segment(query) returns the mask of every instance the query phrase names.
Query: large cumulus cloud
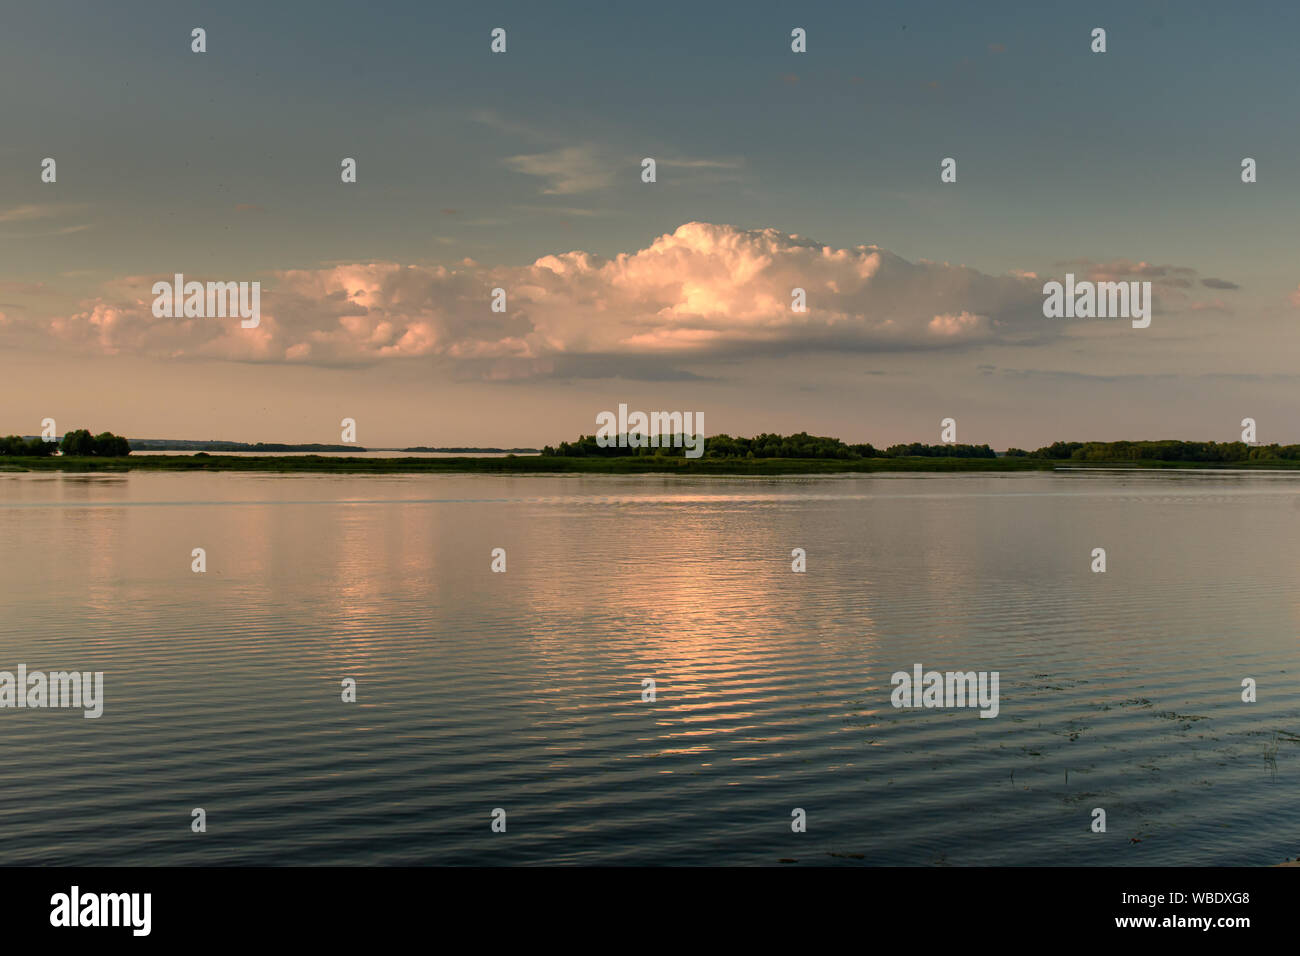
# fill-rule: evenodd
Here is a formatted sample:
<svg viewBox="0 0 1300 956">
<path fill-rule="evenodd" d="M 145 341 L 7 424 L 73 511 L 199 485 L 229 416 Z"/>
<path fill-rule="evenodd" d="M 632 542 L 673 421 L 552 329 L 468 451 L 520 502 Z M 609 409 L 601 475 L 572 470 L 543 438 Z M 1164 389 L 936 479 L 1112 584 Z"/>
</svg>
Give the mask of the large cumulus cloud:
<svg viewBox="0 0 1300 956">
<path fill-rule="evenodd" d="M 995 277 L 964 266 L 926 261 L 910 262 L 875 246 L 837 248 L 776 230 L 690 222 L 635 252 L 607 258 L 581 250 L 545 256 L 526 266 L 496 267 L 466 260 L 453 267 L 368 263 L 279 272 L 263 278 L 260 327 L 244 330 L 236 319 L 158 319 L 151 314 L 151 285 L 162 276 L 119 279 L 75 313 L 48 320 L 45 331 L 63 340 L 107 351 L 134 351 L 164 356 L 337 365 L 373 364 L 409 358 L 443 362 L 475 376 L 514 377 L 650 368 L 698 359 L 816 350 L 874 351 L 962 347 L 982 343 L 1047 339 L 1061 334 L 1061 325 L 1042 319 L 1042 280 L 1027 272 Z M 494 287 L 506 290 L 508 310 L 503 314 L 489 309 Z M 795 312 L 791 306 L 793 288 L 806 290 L 807 312 Z M 186 280 L 249 280 L 248 276 L 206 276 L 186 273 Z"/>
</svg>

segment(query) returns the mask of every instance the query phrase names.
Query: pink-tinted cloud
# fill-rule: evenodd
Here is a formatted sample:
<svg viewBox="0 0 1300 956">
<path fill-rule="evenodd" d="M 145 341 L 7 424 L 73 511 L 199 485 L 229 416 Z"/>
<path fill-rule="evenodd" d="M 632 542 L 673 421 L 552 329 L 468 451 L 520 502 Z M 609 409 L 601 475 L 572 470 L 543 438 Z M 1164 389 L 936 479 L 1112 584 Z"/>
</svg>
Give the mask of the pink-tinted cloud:
<svg viewBox="0 0 1300 956">
<path fill-rule="evenodd" d="M 767 351 L 926 349 L 1006 341 L 1032 341 L 1059 336 L 1062 325 L 1041 320 L 1042 284 L 1030 273 L 996 276 L 948 263 L 908 261 L 875 246 L 837 248 L 775 230 L 691 222 L 632 253 L 606 258 L 583 250 L 544 256 L 527 266 L 489 266 L 467 259 L 452 267 L 362 263 L 274 273 L 263 279 L 260 327 L 244 330 L 237 319 L 155 318 L 151 306 L 154 275 L 115 279 L 78 312 L 47 321 L 45 331 L 62 341 L 108 352 L 136 351 L 174 358 L 193 357 L 338 365 L 370 364 L 401 359 L 433 359 L 462 366 L 466 374 L 508 378 L 560 373 L 576 361 L 595 368 L 602 362 L 702 359 Z M 490 305 L 494 288 L 506 290 L 507 312 L 492 312 Z M 791 302 L 796 287 L 805 291 L 807 311 L 795 312 Z M 187 275 L 186 280 L 250 280 L 254 277 Z"/>
</svg>

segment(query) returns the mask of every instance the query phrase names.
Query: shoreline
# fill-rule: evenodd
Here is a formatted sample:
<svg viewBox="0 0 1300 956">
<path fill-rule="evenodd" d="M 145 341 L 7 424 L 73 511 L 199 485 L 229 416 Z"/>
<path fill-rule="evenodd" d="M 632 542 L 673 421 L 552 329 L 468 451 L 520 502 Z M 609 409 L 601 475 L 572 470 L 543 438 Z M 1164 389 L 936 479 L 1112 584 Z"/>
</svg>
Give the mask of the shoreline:
<svg viewBox="0 0 1300 956">
<path fill-rule="evenodd" d="M 371 458 L 300 455 L 287 456 L 173 455 L 153 454 L 123 457 L 0 457 L 0 473 L 42 472 L 220 471 L 376 474 L 391 473 L 586 474 L 644 475 L 726 475 L 743 476 L 890 473 L 894 472 L 975 473 L 1187 470 L 1192 471 L 1300 471 L 1300 461 L 1278 459 L 1240 462 L 1125 461 L 1099 462 L 1020 458 L 950 458 L 928 457 L 849 459 L 780 459 L 674 458 L 653 456 L 581 457 L 535 456 L 418 458 L 414 457 Z"/>
</svg>

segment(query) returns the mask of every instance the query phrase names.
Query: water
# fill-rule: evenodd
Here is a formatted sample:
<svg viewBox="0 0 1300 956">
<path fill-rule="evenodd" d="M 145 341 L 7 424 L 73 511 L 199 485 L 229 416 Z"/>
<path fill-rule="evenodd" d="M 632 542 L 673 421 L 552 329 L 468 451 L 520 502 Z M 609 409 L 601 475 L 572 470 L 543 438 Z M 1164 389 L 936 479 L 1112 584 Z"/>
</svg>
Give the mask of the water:
<svg viewBox="0 0 1300 956">
<path fill-rule="evenodd" d="M 708 479 L 603 476 L 134 474 L 0 474 L 0 670 L 104 670 L 106 709 L 97 721 L 70 710 L 0 710 L 0 864 L 779 864 L 1273 864 L 1300 852 L 1300 593 L 1300 475 L 1196 472 Z M 890 674 L 919 662 L 928 669 L 1000 671 L 1000 715 L 890 707 Z M 1259 702 L 1240 702 L 1242 678 L 1258 680 Z M 1108 572 L 1090 572 L 1092 548 L 1107 549 Z M 1108 832 L 1090 833 L 1092 808 L 1106 809 Z M 340 701 L 342 678 L 358 680 L 357 703 Z M 794 547 L 807 549 L 808 573 L 790 572 Z M 808 832 L 791 833 L 791 809 L 807 810 Z M 494 547 L 507 549 L 507 573 L 489 571 Z M 207 810 L 208 833 L 190 832 L 194 807 Z M 507 810 L 507 833 L 490 832 L 492 809 Z M 641 702 L 642 678 L 657 680 L 658 702 Z M 194 547 L 207 549 L 207 573 L 190 571 Z"/>
</svg>

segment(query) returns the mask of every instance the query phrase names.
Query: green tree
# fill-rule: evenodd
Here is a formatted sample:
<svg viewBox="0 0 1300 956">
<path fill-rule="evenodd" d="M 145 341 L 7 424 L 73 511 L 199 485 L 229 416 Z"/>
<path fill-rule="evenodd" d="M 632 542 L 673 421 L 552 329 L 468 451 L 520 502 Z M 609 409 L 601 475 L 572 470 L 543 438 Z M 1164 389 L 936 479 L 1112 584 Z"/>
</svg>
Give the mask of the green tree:
<svg viewBox="0 0 1300 956">
<path fill-rule="evenodd" d="M 94 455 L 95 440 L 88 429 L 76 429 L 65 433 L 60 443 L 60 449 L 65 456 L 76 457 L 86 457 Z"/>
<path fill-rule="evenodd" d="M 130 455 L 130 447 L 127 439 L 109 432 L 103 432 L 96 436 L 92 435 L 88 429 L 77 429 L 66 432 L 59 446 L 63 454 L 72 457 L 124 457 Z"/>
</svg>

